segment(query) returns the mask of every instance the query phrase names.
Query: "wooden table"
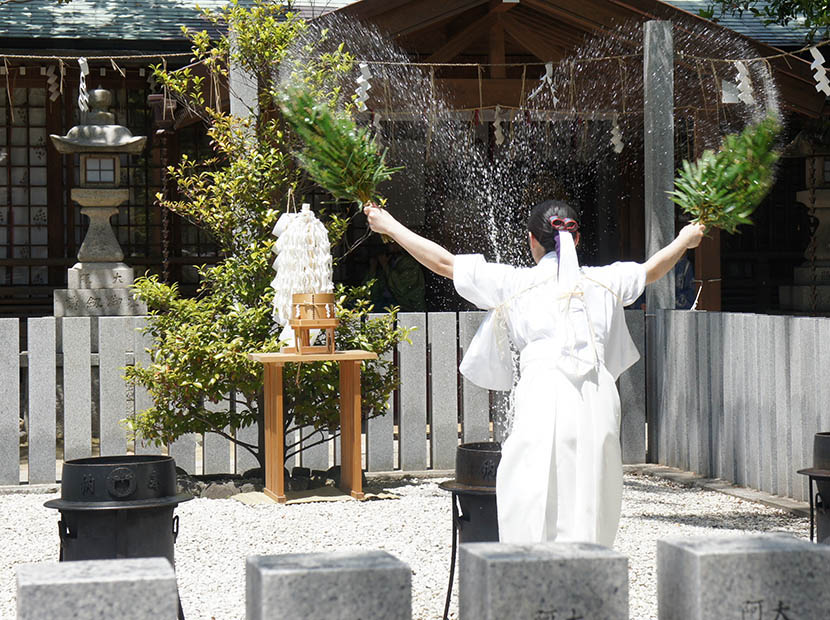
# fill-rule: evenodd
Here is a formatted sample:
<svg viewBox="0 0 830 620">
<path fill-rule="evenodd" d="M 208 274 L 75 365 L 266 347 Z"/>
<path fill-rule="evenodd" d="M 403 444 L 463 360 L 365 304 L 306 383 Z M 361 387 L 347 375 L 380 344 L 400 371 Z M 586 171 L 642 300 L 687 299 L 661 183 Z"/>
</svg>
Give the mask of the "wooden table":
<svg viewBox="0 0 830 620">
<path fill-rule="evenodd" d="M 360 369 L 363 360 L 377 359 L 377 353 L 359 350 L 307 354 L 289 353 L 250 353 L 247 358 L 263 363 L 265 372 L 264 386 L 265 408 L 265 484 L 264 493 L 282 504 L 286 501 L 284 489 L 284 398 L 282 376 L 283 365 L 292 362 L 308 362 L 334 361 L 339 364 L 341 441 L 341 481 L 340 488 L 356 499 L 362 499 L 361 404 Z"/>
</svg>

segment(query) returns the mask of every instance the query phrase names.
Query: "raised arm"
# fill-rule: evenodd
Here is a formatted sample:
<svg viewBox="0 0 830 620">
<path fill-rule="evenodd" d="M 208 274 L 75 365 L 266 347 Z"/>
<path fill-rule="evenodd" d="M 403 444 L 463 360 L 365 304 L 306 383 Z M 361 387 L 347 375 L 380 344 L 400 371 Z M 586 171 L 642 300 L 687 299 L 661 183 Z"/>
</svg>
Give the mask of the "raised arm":
<svg viewBox="0 0 830 620">
<path fill-rule="evenodd" d="M 386 235 L 394 240 L 420 263 L 438 275 L 453 279 L 454 255 L 439 245 L 415 233 L 393 218 L 386 210 L 371 205 L 364 208 L 371 231 Z"/>
<path fill-rule="evenodd" d="M 671 243 L 657 252 L 644 263 L 647 284 L 657 281 L 669 272 L 688 249 L 696 248 L 702 241 L 706 227 L 696 223 L 692 223 L 685 226 Z"/>
</svg>

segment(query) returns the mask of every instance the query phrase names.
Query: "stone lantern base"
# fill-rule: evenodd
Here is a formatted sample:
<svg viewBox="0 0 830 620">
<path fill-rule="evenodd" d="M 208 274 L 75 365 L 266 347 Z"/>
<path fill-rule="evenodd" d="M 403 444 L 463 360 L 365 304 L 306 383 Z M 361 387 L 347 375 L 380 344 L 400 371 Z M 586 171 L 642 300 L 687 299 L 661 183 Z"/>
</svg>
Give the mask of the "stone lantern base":
<svg viewBox="0 0 830 620">
<path fill-rule="evenodd" d="M 54 316 L 134 316 L 147 314 L 146 304 L 137 300 L 131 289 L 134 279 L 134 272 L 132 268 L 123 263 L 97 263 L 78 263 L 68 270 L 68 289 L 54 291 Z"/>
<path fill-rule="evenodd" d="M 798 312 L 807 312 L 826 313 L 830 312 L 830 189 L 816 189 L 814 193 L 814 211 L 818 224 L 815 233 L 815 261 L 812 267 L 808 257 L 803 265 L 795 268 L 793 285 L 779 287 L 779 298 L 782 309 Z M 796 193 L 796 200 L 805 205 L 810 205 L 811 199 L 809 189 Z M 815 287 L 815 308 L 813 302 L 813 287 Z M 812 278 L 815 270 L 815 279 Z"/>
</svg>

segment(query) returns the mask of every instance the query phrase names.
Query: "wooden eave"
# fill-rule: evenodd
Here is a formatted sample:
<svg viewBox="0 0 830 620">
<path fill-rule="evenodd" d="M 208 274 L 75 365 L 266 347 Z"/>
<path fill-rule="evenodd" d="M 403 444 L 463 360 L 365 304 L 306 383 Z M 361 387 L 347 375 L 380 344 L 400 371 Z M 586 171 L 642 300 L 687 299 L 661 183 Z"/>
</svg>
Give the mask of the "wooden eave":
<svg viewBox="0 0 830 620">
<path fill-rule="evenodd" d="M 488 0 L 362 0 L 337 11 L 342 15 L 372 23 L 395 39 L 410 55 L 414 62 L 446 63 L 462 56 L 469 62 L 491 63 L 494 56 L 493 32 L 502 48 L 495 58 L 526 58 L 525 62 L 561 60 L 573 53 L 587 36 L 602 34 L 618 38 L 625 46 L 630 44 L 614 30 L 613 24 L 632 20 L 645 21 L 654 19 L 699 21 L 716 30 L 720 29 L 745 40 L 762 58 L 781 54 L 782 50 L 750 38 L 658 0 L 521 0 L 517 3 Z M 825 104 L 824 95 L 816 93 L 808 61 L 789 56 L 769 59 L 780 90 L 783 106 L 790 111 L 813 118 L 820 116 Z M 488 85 L 493 101 L 497 103 L 497 92 L 509 93 L 511 86 L 506 83 Z M 466 97 L 459 92 L 458 99 L 466 102 Z M 500 101 L 506 105 L 515 105 L 513 101 Z"/>
</svg>

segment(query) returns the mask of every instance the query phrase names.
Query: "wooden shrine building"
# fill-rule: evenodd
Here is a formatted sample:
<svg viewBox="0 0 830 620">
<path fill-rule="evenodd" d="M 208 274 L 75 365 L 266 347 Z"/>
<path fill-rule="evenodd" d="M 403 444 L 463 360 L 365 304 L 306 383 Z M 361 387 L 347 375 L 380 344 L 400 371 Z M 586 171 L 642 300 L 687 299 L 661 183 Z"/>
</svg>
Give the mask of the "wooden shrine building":
<svg viewBox="0 0 830 620">
<path fill-rule="evenodd" d="M 0 99 L 0 316 L 32 316 L 52 314 L 52 290 L 66 286 L 66 269 L 73 264 L 87 223 L 68 196 L 78 173 L 78 162 L 58 154 L 48 141 L 48 134 L 64 134 L 77 123 L 78 56 L 88 56 L 92 72 L 87 84 L 113 90 L 116 119 L 135 135 L 148 135 L 148 147 L 142 155 L 125 157 L 121 167 L 122 185 L 130 188 L 130 199 L 113 222 L 127 262 L 140 273 L 150 269 L 180 283 L 184 292 L 195 290 L 196 266 L 217 261 L 215 246 L 202 231 L 158 208 L 154 197 L 162 188 L 162 169 L 185 153 L 197 158 L 208 149 L 203 126 L 180 119 L 163 143 L 147 97 L 158 91 L 150 76 L 150 66 L 165 61 L 169 67 L 185 66 L 191 61 L 180 27 L 208 28 L 195 11 L 196 1 L 154 3 L 152 11 L 141 10 L 141 3 L 124 3 L 118 15 L 104 14 L 93 0 L 74 0 L 67 5 L 45 0 L 0 6 L 0 82 L 6 95 Z M 670 4 L 654 0 L 341 0 L 303 3 L 306 14 L 336 9 L 341 16 L 373 24 L 404 49 L 410 62 L 433 65 L 436 84 L 451 95 L 451 106 L 466 111 L 520 108 L 529 89 L 537 84 L 544 64 L 583 54 L 587 39 L 610 41 L 608 48 L 636 53 L 641 42 L 620 35 L 620 23 L 629 30 L 651 19 L 672 20 L 677 36 L 693 41 L 699 31 L 722 31 L 768 61 L 780 89 L 782 107 L 787 115 L 789 139 L 808 130 L 824 111 L 824 97 L 816 92 L 808 61 L 780 53 L 800 47 L 798 36 L 736 22 L 753 39 L 694 16 L 706 0 L 678 0 Z M 793 281 L 793 268 L 804 261 L 811 233 L 809 206 L 797 201 L 796 194 L 805 189 L 808 160 L 803 150 L 786 154 L 777 186 L 755 217 L 756 224 L 735 237 L 713 237 L 696 255 L 696 277 L 708 283 L 703 308 L 761 312 L 787 312 L 777 291 Z M 642 158 L 625 151 L 619 157 L 606 160 L 591 195 L 605 196 L 605 207 L 582 205 L 603 231 L 594 260 L 643 259 L 645 250 Z M 696 142 L 686 123 L 675 123 L 676 159 L 698 155 L 704 141 Z M 447 302 L 448 291 L 439 289 L 427 299 L 427 310 L 462 308 L 458 300 Z M 346 278 L 358 282 L 368 267 L 364 256 L 347 269 Z M 728 115 L 715 104 L 698 116 L 716 124 Z M 425 220 L 415 223 L 440 240 L 442 231 Z M 218 8 L 225 0 L 200 0 L 201 7 Z M 719 98 L 720 82 L 700 84 Z M 830 182 L 821 159 L 819 186 Z M 218 93 L 223 106 L 228 93 L 221 84 Z M 484 131 L 484 141 L 494 140 L 492 127 Z"/>
</svg>

